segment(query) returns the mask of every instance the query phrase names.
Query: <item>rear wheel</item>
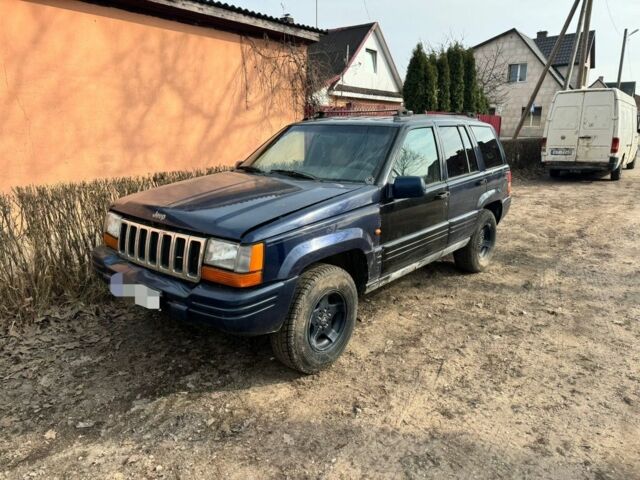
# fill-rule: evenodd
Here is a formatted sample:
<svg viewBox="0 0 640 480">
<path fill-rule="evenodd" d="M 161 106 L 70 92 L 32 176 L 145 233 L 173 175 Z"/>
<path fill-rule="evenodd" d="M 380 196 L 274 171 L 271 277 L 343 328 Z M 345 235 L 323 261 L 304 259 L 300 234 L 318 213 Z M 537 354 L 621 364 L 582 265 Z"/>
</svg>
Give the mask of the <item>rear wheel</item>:
<svg viewBox="0 0 640 480">
<path fill-rule="evenodd" d="M 637 157 L 633 159 L 633 161 L 627 164 L 627 169 L 631 170 L 635 168 L 635 165 Z"/>
<path fill-rule="evenodd" d="M 454 253 L 454 259 L 457 266 L 461 269 L 468 272 L 475 273 L 485 270 L 489 265 L 494 252 L 497 236 L 497 224 L 494 214 L 488 210 L 483 209 L 479 215 L 476 229 L 469 242 L 466 246 Z"/>
<path fill-rule="evenodd" d="M 620 180 L 621 176 L 622 165 L 622 161 L 619 166 L 615 169 L 611 171 L 610 177 L 612 181 L 616 181 Z"/>
<path fill-rule="evenodd" d="M 307 374 L 315 373 L 329 366 L 343 353 L 355 327 L 358 300 L 356 286 L 351 276 L 344 270 L 333 265 L 319 264 L 306 271 L 300 276 L 288 317 L 279 331 L 271 335 L 271 343 L 275 356 L 283 363 L 291 368 Z"/>
</svg>

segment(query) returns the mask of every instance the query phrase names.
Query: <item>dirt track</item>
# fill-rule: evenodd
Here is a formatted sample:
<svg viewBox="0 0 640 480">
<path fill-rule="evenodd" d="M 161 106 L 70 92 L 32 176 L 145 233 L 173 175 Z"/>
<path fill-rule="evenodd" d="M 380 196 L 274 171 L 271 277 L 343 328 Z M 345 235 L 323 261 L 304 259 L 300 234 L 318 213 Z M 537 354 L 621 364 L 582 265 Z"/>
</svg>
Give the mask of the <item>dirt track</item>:
<svg viewBox="0 0 640 480">
<path fill-rule="evenodd" d="M 363 299 L 355 335 L 346 354 L 332 369 L 313 377 L 298 376 L 272 359 L 267 340 L 235 338 L 209 331 L 180 329 L 172 322 L 149 315 L 118 310 L 115 303 L 96 313 L 82 312 L 63 321 L 44 322 L 39 331 L 20 338 L 0 338 L 0 478 L 478 478 L 633 479 L 640 476 L 640 170 L 625 171 L 619 183 L 596 179 L 532 180 L 516 182 L 513 209 L 499 228 L 499 252 L 489 273 L 462 276 L 449 260 L 430 265 Z"/>
</svg>

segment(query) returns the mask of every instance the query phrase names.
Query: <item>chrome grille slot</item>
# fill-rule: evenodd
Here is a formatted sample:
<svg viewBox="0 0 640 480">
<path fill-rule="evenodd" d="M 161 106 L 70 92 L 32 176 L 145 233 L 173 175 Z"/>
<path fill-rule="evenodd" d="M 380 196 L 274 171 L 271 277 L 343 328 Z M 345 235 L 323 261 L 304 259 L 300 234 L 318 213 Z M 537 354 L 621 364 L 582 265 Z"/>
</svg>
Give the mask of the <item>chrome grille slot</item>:
<svg viewBox="0 0 640 480">
<path fill-rule="evenodd" d="M 119 246 L 119 252 L 122 257 L 132 262 L 154 270 L 180 278 L 196 282 L 200 280 L 202 259 L 204 252 L 206 239 L 161 229 L 157 229 L 143 224 L 123 219 L 120 233 Z"/>
</svg>

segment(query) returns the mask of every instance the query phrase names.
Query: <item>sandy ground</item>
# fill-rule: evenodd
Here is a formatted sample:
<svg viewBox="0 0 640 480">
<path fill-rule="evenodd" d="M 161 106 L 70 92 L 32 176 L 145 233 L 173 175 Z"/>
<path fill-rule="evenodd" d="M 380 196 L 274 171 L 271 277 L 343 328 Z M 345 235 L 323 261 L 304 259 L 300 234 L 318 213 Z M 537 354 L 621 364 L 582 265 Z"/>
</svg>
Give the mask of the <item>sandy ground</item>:
<svg viewBox="0 0 640 480">
<path fill-rule="evenodd" d="M 590 479 L 640 479 L 640 170 L 623 172 L 622 182 L 577 177 L 556 181 L 542 179 L 516 181 L 512 211 L 499 228 L 499 246 L 493 267 L 484 274 L 462 275 L 449 260 L 430 265 L 361 300 L 358 325 L 348 351 L 332 369 L 315 376 L 303 377 L 277 364 L 265 339 L 234 338 L 206 330 L 184 330 L 172 321 L 138 311 L 123 310 L 114 303 L 96 311 L 81 311 L 65 319 L 47 321 L 25 336 L 0 338 L 0 478 L 316 478 L 339 479 L 363 478 Z"/>
</svg>

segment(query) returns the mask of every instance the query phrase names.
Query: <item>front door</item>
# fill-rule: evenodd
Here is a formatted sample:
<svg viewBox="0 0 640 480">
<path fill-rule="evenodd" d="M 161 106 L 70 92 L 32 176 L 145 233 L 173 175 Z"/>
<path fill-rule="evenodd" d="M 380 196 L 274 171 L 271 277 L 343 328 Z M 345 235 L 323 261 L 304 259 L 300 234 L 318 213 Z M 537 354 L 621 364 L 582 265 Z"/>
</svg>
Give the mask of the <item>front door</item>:
<svg viewBox="0 0 640 480">
<path fill-rule="evenodd" d="M 397 199 L 387 199 L 381 206 L 382 275 L 416 262 L 428 255 L 445 248 L 448 231 L 447 221 L 448 193 L 447 185 L 442 178 L 441 166 L 434 129 L 430 127 L 410 129 L 402 141 L 402 147 L 396 156 L 389 182 L 400 176 L 421 176 L 426 184 L 425 195 L 419 198 Z"/>
<path fill-rule="evenodd" d="M 485 172 L 479 170 L 477 159 L 467 131 L 464 126 L 439 126 L 438 130 L 442 145 L 448 177 L 447 181 L 450 193 L 449 207 L 448 211 L 449 231 L 448 243 L 450 245 L 470 237 L 475 229 L 478 215 L 478 205 L 480 198 L 487 188 L 487 180 Z"/>
</svg>

